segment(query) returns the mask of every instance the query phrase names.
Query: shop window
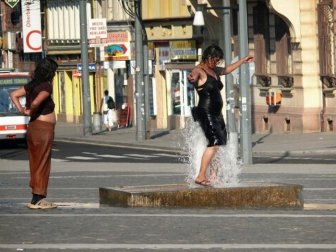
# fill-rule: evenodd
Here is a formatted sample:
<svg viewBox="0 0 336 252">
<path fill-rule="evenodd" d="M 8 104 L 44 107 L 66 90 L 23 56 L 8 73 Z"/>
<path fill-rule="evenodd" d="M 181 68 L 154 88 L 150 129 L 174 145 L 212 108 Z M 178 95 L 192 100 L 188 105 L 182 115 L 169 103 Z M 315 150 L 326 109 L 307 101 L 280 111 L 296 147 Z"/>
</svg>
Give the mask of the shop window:
<svg viewBox="0 0 336 252">
<path fill-rule="evenodd" d="M 172 73 L 171 82 L 172 98 L 173 114 L 180 114 L 181 112 L 181 92 L 180 76 L 179 72 L 174 72 Z"/>
<path fill-rule="evenodd" d="M 11 14 L 11 22 L 14 26 L 20 23 L 21 15 L 22 17 L 21 10 L 21 4 L 18 4 L 12 9 Z"/>
<path fill-rule="evenodd" d="M 190 116 L 190 108 L 194 106 L 195 106 L 195 93 L 193 85 L 188 82 L 187 80 L 187 76 L 190 72 L 190 70 L 185 70 L 181 71 L 177 70 L 178 71 L 172 71 L 171 82 L 171 90 L 172 104 L 173 114 L 175 115 Z"/>
</svg>

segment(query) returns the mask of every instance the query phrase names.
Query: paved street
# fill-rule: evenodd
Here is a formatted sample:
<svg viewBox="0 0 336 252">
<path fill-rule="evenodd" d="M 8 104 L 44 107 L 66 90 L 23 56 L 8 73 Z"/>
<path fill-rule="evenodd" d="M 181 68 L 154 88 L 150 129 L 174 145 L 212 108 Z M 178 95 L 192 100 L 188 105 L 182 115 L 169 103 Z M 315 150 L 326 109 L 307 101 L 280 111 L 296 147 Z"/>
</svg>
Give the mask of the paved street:
<svg viewBox="0 0 336 252">
<path fill-rule="evenodd" d="M 78 161 L 85 162 L 121 162 L 138 163 L 142 162 L 149 163 L 178 163 L 182 161 L 186 155 L 182 152 L 176 149 L 175 151 L 149 149 L 143 148 L 119 146 L 111 146 L 104 144 L 82 144 L 75 142 L 70 142 L 56 141 L 54 144 L 53 153 L 52 157 L 54 161 L 63 162 L 61 161 L 68 162 Z M 336 158 L 335 153 L 327 153 L 319 152 L 315 153 L 295 154 L 273 153 L 257 153 L 253 155 L 253 164 L 266 164 L 268 163 L 277 164 L 336 164 Z M 26 148 L 21 144 L 9 146 L 3 143 L 0 143 L 0 158 L 4 159 L 19 160 L 26 160 L 28 159 Z"/>
<path fill-rule="evenodd" d="M 29 174 L 27 168 L 28 163 L 24 156 L 24 149 L 10 149 L 11 155 L 1 158 L 0 165 L 0 251 L 160 251 L 318 251 L 336 251 L 336 200 L 335 196 L 336 186 L 336 170 L 334 164 L 299 163 L 295 164 L 269 163 L 261 163 L 243 167 L 242 181 L 256 181 L 300 184 L 304 186 L 305 210 L 245 209 L 174 209 L 124 208 L 99 206 L 98 187 L 109 187 L 135 185 L 184 183 L 184 165 L 171 156 L 171 152 L 129 149 L 126 151 L 120 147 L 119 152 L 113 148 L 110 153 L 100 146 L 82 144 L 80 148 L 74 144 L 56 142 L 53 153 L 52 171 L 48 198 L 60 205 L 58 209 L 43 211 L 28 210 L 24 205 L 31 199 L 28 184 Z M 99 155 L 125 155 L 131 158 L 125 159 Z M 19 158 L 15 158 L 15 151 L 20 152 Z M 97 159 L 89 159 L 83 160 L 83 156 Z M 85 156 L 81 148 L 86 150 Z"/>
</svg>

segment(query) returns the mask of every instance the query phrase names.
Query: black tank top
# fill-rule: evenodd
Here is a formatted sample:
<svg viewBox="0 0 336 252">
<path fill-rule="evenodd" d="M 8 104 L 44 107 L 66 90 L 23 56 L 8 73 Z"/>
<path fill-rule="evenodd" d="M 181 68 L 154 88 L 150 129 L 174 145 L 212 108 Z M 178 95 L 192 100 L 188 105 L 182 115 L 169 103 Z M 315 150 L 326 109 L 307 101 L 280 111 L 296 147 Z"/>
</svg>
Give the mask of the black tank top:
<svg viewBox="0 0 336 252">
<path fill-rule="evenodd" d="M 220 79 L 216 79 L 212 76 L 208 74 L 207 75 L 207 79 L 205 83 L 201 86 L 196 88 L 199 98 L 198 108 L 202 108 L 208 112 L 208 113 L 218 115 L 220 114 L 223 106 L 223 102 L 222 97 L 220 93 L 220 91 L 223 87 L 223 85 Z"/>
<path fill-rule="evenodd" d="M 38 84 L 31 82 L 24 86 L 24 88 L 26 92 L 26 108 L 30 109 L 31 104 L 32 102 L 37 96 L 40 92 L 45 91 L 49 93 L 50 94 L 47 99 L 42 102 L 39 107 L 35 112 L 30 118 L 30 122 L 34 121 L 35 120 L 41 115 L 46 115 L 53 112 L 55 107 L 55 105 L 53 101 L 51 96 L 53 91 L 52 84 L 48 82 L 44 82 Z"/>
</svg>

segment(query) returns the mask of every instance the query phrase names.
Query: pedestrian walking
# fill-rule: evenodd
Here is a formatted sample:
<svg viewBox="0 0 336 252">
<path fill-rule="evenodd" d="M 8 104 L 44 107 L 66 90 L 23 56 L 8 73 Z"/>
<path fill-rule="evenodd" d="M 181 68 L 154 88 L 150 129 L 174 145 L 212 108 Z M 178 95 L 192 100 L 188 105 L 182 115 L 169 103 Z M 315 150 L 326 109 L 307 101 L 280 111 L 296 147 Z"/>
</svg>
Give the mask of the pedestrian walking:
<svg viewBox="0 0 336 252">
<path fill-rule="evenodd" d="M 116 118 L 115 103 L 113 99 L 109 94 L 108 90 L 105 90 L 104 92 L 104 96 L 101 101 L 100 110 L 103 114 L 103 121 L 105 126 L 108 131 L 111 131 L 115 124 L 117 120 Z"/>
<path fill-rule="evenodd" d="M 51 155 L 54 138 L 54 132 L 56 121 L 54 110 L 55 105 L 52 98 L 52 90 L 53 92 L 52 81 L 58 67 L 57 63 L 53 60 L 49 58 L 45 58 L 38 63 L 32 75 L 32 80 L 27 84 L 11 92 L 10 96 L 12 101 L 20 113 L 27 116 L 30 116 L 27 133 L 27 139 L 30 174 L 30 186 L 33 194 L 31 202 L 27 206 L 28 208 L 35 209 L 43 209 L 56 208 L 57 205 L 46 200 L 49 178 L 51 167 Z M 26 97 L 26 101 L 25 108 L 21 106 L 19 99 L 24 96 Z"/>
<path fill-rule="evenodd" d="M 223 52 L 221 48 L 216 45 L 211 45 L 205 49 L 202 58 L 201 63 L 196 66 L 188 76 L 188 80 L 193 84 L 199 96 L 199 101 L 197 107 L 192 108 L 192 115 L 195 121 L 198 121 L 203 131 L 208 142 L 208 144 L 202 156 L 199 173 L 195 179 L 195 183 L 205 186 L 210 186 L 211 184 L 209 180 L 206 176 L 208 166 L 216 153 L 219 145 L 226 145 L 227 141 L 227 131 L 222 113 L 223 101 L 220 92 L 223 86 L 219 76 L 228 74 L 243 64 L 251 62 L 255 59 L 249 55 L 226 67 L 219 67 L 218 65 L 223 59 Z"/>
</svg>

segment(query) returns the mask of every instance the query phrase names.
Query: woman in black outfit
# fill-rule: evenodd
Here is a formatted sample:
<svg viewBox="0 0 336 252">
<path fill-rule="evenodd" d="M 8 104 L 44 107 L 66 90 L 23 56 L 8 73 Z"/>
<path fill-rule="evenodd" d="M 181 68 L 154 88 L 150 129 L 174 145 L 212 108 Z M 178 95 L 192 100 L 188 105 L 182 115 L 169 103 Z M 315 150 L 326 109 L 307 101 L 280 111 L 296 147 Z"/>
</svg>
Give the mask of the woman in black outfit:
<svg viewBox="0 0 336 252">
<path fill-rule="evenodd" d="M 249 55 L 224 68 L 216 66 L 223 60 L 223 51 L 216 45 L 211 45 L 204 50 L 201 63 L 194 68 L 188 78 L 188 79 L 194 86 L 199 96 L 199 102 L 197 107 L 193 108 L 192 113 L 195 120 L 198 121 L 208 141 L 208 145 L 202 156 L 201 165 L 198 175 L 195 180 L 195 183 L 205 186 L 211 186 L 210 182 L 206 177 L 207 168 L 220 145 L 226 145 L 227 139 L 227 134 L 225 124 L 222 113 L 223 101 L 220 92 L 223 86 L 219 76 L 228 74 L 243 64 L 252 62 L 255 59 Z"/>
</svg>

